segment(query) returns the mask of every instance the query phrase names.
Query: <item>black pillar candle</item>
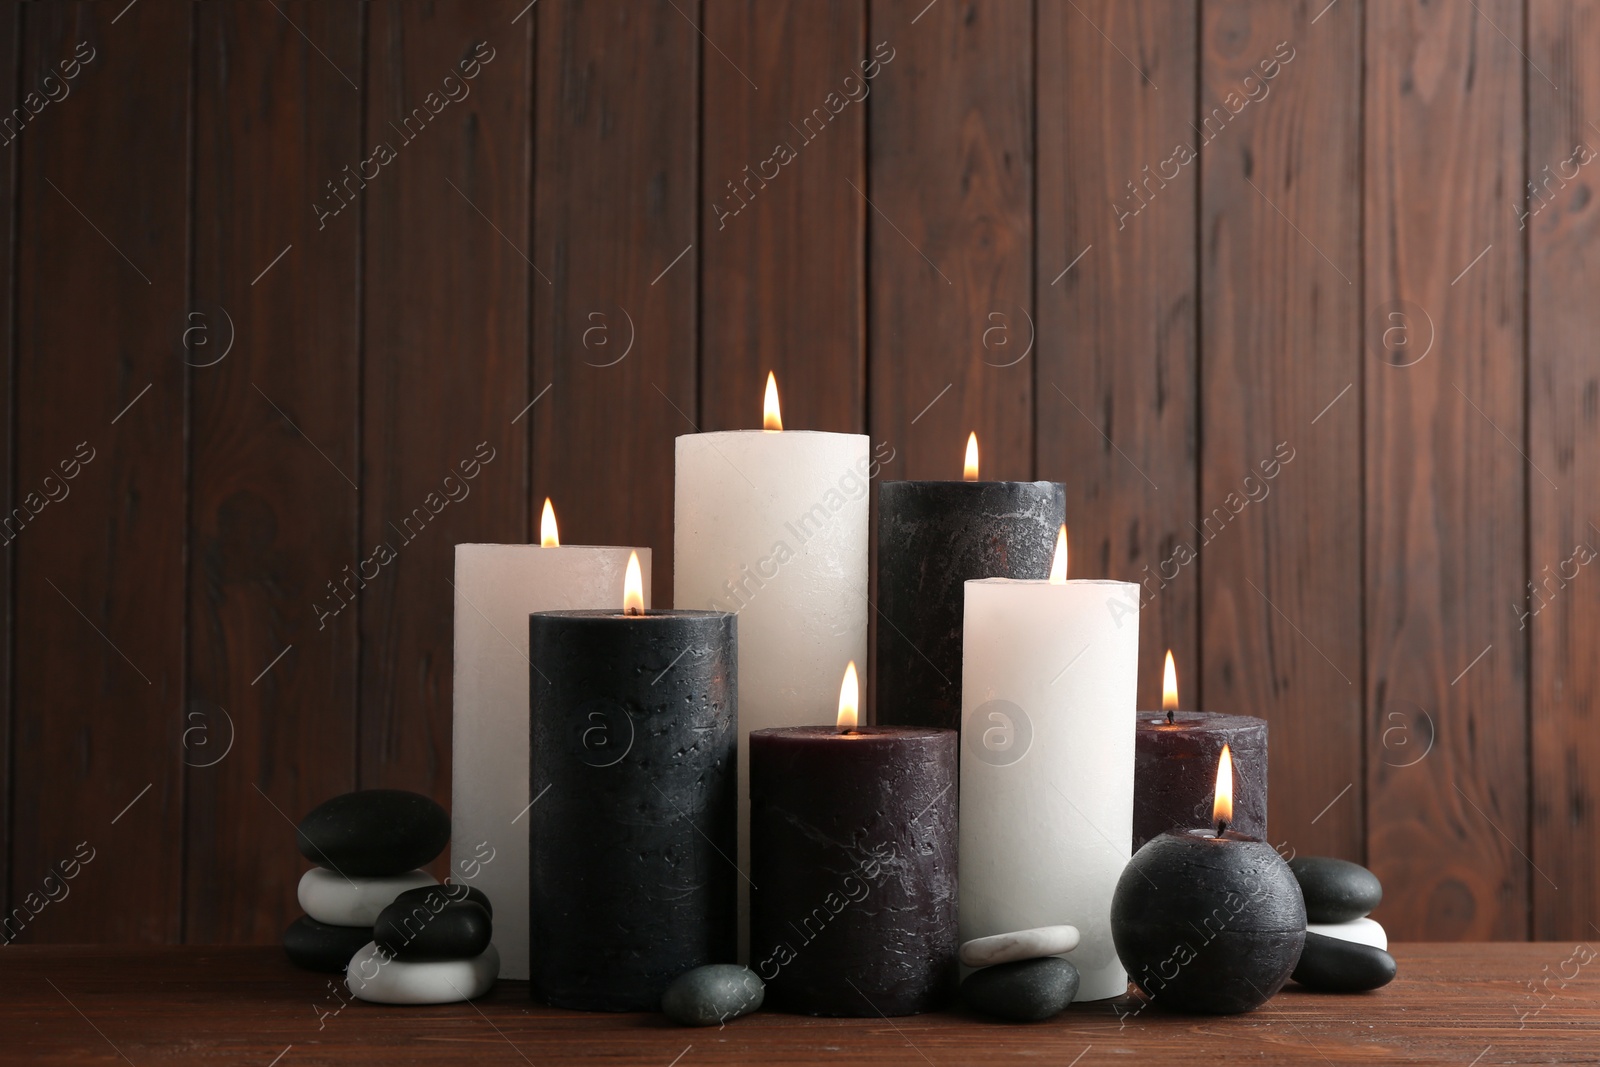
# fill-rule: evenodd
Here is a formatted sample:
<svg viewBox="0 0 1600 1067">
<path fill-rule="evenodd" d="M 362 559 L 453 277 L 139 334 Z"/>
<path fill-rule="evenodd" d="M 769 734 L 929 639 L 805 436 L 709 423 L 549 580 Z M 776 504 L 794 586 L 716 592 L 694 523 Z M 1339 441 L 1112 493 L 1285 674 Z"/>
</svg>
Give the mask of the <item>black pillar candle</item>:
<svg viewBox="0 0 1600 1067">
<path fill-rule="evenodd" d="M 594 1010 L 655 1010 L 667 985 L 686 970 L 708 963 L 733 962 L 736 949 L 736 817 L 737 813 L 736 616 L 725 612 L 653 611 L 631 616 L 612 611 L 555 611 L 530 614 L 531 763 L 530 786 L 530 974 L 533 995 L 555 1006 Z"/>
<path fill-rule="evenodd" d="M 878 1017 L 910 1014 L 939 1008 L 953 987 L 957 944 L 956 781 L 958 770 L 957 735 L 951 730 L 866 727 L 845 735 L 828 726 L 754 730 L 750 736 L 751 842 L 751 967 L 765 983 L 769 1006 L 814 1015 Z"/>
<path fill-rule="evenodd" d="M 1162 832 L 1204 825 L 1210 820 L 1218 760 L 1225 745 L 1230 747 L 1237 781 L 1233 795 L 1233 828 L 1246 836 L 1267 840 L 1268 773 L 1268 724 L 1264 719 L 1248 716 L 1186 711 L 1165 711 L 1141 711 L 1137 715 L 1134 798 L 1133 847 L 1135 851 Z"/>
<path fill-rule="evenodd" d="M 876 675 L 878 724 L 959 729 L 962 704 L 964 581 L 979 578 L 1048 579 L 1057 536 L 1065 515 L 1065 486 L 1054 482 L 904 481 L 882 483 L 879 494 Z"/>
<path fill-rule="evenodd" d="M 1252 1010 L 1280 990 L 1300 958 L 1306 935 L 1306 916 L 1302 893 L 1289 867 L 1268 843 L 1228 830 L 1220 835 L 1209 829 L 1160 833 L 1136 853 L 1120 877 L 1112 901 L 1112 935 L 1118 956 L 1132 980 L 1156 1006 L 1178 1011 L 1229 1014 Z"/>
</svg>

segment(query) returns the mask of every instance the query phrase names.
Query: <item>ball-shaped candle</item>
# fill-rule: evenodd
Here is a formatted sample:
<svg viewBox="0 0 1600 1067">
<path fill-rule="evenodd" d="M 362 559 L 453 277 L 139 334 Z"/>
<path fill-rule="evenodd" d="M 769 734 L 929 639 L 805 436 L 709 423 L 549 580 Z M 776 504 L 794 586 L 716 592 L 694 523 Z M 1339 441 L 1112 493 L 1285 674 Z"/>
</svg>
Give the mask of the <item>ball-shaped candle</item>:
<svg viewBox="0 0 1600 1067">
<path fill-rule="evenodd" d="M 1232 753 L 1224 746 L 1218 769 L 1213 828 L 1160 833 L 1137 852 L 1119 879 L 1112 902 L 1112 936 L 1118 955 L 1133 981 L 1154 1004 L 1177 1011 L 1229 1014 L 1253 1010 L 1282 988 L 1295 967 L 1305 942 L 1306 916 L 1302 893 L 1288 866 L 1269 844 L 1228 829 L 1232 816 Z"/>
</svg>

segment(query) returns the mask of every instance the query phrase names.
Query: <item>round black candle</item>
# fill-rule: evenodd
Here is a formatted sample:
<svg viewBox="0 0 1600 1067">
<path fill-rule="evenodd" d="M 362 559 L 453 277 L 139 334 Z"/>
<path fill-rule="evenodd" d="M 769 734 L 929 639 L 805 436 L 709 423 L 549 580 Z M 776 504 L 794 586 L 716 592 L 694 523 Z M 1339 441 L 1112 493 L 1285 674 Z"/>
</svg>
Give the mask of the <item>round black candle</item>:
<svg viewBox="0 0 1600 1067">
<path fill-rule="evenodd" d="M 655 1010 L 667 985 L 684 971 L 707 963 L 732 962 L 736 951 L 736 822 L 737 810 L 736 617 L 728 612 L 652 611 L 630 616 L 617 611 L 554 611 L 530 614 L 531 763 L 530 782 L 530 976 L 533 995 L 555 1006 L 594 1010 Z"/>
<path fill-rule="evenodd" d="M 1133 856 L 1117 883 L 1112 902 L 1112 936 L 1118 955 L 1133 982 L 1156 1006 L 1178 1011 L 1229 1014 L 1252 1010 L 1282 988 L 1299 960 L 1306 936 L 1306 916 L 1302 893 L 1289 867 L 1269 844 L 1233 831 L 1209 829 L 1159 833 Z"/>
<path fill-rule="evenodd" d="M 1257 717 L 1193 711 L 1141 711 L 1137 713 L 1134 796 L 1133 847 L 1135 851 L 1162 832 L 1204 825 L 1210 820 L 1218 760 L 1225 745 L 1231 748 L 1236 776 L 1232 828 L 1245 835 L 1267 840 L 1268 775 L 1268 722 Z"/>
<path fill-rule="evenodd" d="M 1047 579 L 1065 510 L 1065 486 L 1056 482 L 903 481 L 882 483 L 879 494 L 877 606 L 880 617 L 876 642 L 877 723 L 959 729 L 962 703 L 964 581 L 979 578 Z"/>
<path fill-rule="evenodd" d="M 830 726 L 754 730 L 750 736 L 751 848 L 751 967 L 766 984 L 767 1004 L 784 1010 L 826 1016 L 897 1016 L 932 1010 L 944 1003 L 955 984 L 957 943 L 956 790 L 958 767 L 957 734 L 949 729 L 866 727 L 845 735 Z"/>
</svg>

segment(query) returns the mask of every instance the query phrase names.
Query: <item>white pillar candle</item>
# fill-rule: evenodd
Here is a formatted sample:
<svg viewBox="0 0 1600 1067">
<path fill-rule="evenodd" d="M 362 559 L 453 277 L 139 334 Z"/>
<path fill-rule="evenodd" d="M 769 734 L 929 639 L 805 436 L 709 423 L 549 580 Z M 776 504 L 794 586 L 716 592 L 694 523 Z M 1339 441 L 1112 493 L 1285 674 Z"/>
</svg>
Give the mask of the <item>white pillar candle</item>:
<svg viewBox="0 0 1600 1067">
<path fill-rule="evenodd" d="M 1110 912 L 1114 887 L 1131 854 L 1138 632 L 1137 585 L 1099 580 L 1052 581 L 995 579 L 966 581 L 959 837 L 959 935 L 962 941 L 1043 926 L 1070 924 L 1082 933 L 1078 947 L 1064 954 L 1081 972 L 1078 1001 L 1122 996 L 1128 983 L 1111 939 Z M 1064 541 L 1057 562 L 1064 580 Z"/>
<path fill-rule="evenodd" d="M 529 614 L 535 611 L 620 606 L 629 552 L 638 551 L 648 608 L 651 556 L 648 548 L 511 544 L 457 544 L 455 568 L 454 639 L 452 856 L 451 880 L 480 888 L 494 907 L 493 945 L 500 952 L 500 978 L 525 981 L 529 975 L 529 819 L 530 712 Z"/>
<path fill-rule="evenodd" d="M 748 737 L 752 730 L 832 722 L 837 705 L 839 678 L 848 662 L 866 663 L 868 640 L 869 439 L 866 435 L 768 429 L 687 434 L 676 440 L 674 603 L 679 608 L 723 610 L 738 613 L 739 824 L 739 958 L 747 958 L 749 846 Z M 777 425 L 776 392 L 769 375 L 767 426 Z"/>
</svg>

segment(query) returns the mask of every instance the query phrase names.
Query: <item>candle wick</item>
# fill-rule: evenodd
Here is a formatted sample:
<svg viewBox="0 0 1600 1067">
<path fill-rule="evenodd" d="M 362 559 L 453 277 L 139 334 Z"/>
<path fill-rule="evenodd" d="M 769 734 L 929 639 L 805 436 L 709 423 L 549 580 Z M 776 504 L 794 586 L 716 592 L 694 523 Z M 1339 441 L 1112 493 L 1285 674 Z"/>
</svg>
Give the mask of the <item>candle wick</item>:
<svg viewBox="0 0 1600 1067">
<path fill-rule="evenodd" d="M 1173 709 L 1166 709 L 1166 715 L 1167 723 L 1170 725 L 1174 723 L 1174 713 Z"/>
<path fill-rule="evenodd" d="M 644 613 L 642 609 L 630 606 L 631 607 L 626 608 L 624 614 L 628 616 L 642 616 Z"/>
<path fill-rule="evenodd" d="M 1228 824 L 1226 820 L 1218 820 L 1216 837 L 1220 838 L 1225 834 Z"/>
</svg>

